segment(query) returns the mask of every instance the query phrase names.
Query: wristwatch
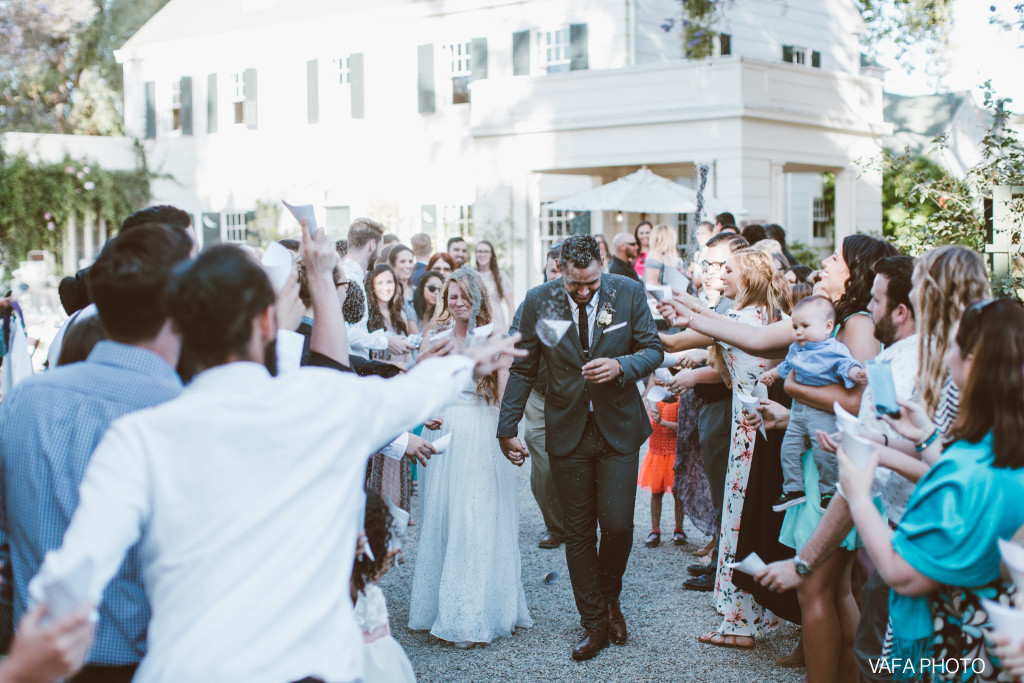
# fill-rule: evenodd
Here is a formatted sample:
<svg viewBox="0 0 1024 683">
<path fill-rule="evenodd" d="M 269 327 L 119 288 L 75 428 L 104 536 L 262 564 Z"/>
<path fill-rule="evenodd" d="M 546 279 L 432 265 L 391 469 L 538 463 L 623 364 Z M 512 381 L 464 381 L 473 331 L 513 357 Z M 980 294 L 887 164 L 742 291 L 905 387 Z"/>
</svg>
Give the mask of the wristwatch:
<svg viewBox="0 0 1024 683">
<path fill-rule="evenodd" d="M 793 557 L 796 572 L 801 578 L 805 578 L 811 574 L 812 570 L 811 566 L 797 555 Z"/>
</svg>

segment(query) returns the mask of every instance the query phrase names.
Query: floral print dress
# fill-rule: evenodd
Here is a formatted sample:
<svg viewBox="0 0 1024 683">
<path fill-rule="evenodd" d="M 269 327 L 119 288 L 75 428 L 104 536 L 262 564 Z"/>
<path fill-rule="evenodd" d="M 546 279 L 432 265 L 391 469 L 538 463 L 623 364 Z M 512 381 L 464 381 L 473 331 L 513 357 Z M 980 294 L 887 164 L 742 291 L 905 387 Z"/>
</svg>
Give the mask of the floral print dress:
<svg viewBox="0 0 1024 683">
<path fill-rule="evenodd" d="M 741 636 L 761 636 L 778 624 L 778 618 L 756 602 L 751 594 L 736 587 L 732 581 L 733 571 L 727 564 L 741 560 L 736 555 L 744 499 L 747 489 L 756 431 L 744 427 L 741 422 L 742 406 L 736 393 L 740 392 L 767 399 L 767 388 L 757 380 L 769 368 L 766 360 L 749 354 L 719 341 L 732 380 L 733 390 L 732 419 L 732 433 L 723 506 L 722 523 L 714 598 L 715 609 L 725 617 L 718 631 L 723 634 Z M 732 310 L 727 314 L 738 322 L 760 328 L 770 323 L 762 307 L 749 307 L 739 310 Z"/>
</svg>

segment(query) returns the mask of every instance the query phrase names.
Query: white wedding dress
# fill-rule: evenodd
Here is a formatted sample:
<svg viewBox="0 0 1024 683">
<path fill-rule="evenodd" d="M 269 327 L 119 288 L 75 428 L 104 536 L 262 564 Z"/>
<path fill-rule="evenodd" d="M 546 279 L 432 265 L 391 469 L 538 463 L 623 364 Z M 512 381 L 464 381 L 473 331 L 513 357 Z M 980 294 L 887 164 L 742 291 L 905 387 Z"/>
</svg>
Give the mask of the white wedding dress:
<svg viewBox="0 0 1024 683">
<path fill-rule="evenodd" d="M 487 643 L 500 636 L 510 636 L 516 627 L 532 627 L 521 579 L 516 478 L 517 468 L 504 457 L 496 440 L 497 407 L 489 405 L 477 392 L 472 379 L 456 403 L 443 410 L 443 425 L 439 431 L 426 430 L 422 436 L 431 441 L 451 432 L 451 440 L 445 453 L 434 455 L 426 466 L 420 469 L 421 527 L 412 586 L 409 627 L 415 630 L 427 630 L 440 639 L 455 642 Z"/>
</svg>

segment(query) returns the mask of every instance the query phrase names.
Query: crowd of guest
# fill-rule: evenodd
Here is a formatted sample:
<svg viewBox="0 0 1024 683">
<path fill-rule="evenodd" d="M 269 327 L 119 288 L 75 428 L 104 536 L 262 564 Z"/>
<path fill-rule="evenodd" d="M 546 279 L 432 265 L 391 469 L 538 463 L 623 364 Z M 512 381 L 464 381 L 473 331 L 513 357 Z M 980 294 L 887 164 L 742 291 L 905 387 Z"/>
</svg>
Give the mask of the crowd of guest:
<svg viewBox="0 0 1024 683">
<path fill-rule="evenodd" d="M 413 667 L 393 637 L 380 582 L 396 560 L 415 565 L 409 627 L 468 650 L 533 625 L 522 585 L 514 466 L 523 462 L 499 449 L 497 413 L 517 350 L 522 313 L 494 243 L 453 237 L 436 253 L 426 233 L 403 244 L 377 221 L 359 217 L 337 243 L 305 224 L 298 237 L 262 250 L 223 244 L 199 252 L 188 214 L 172 207 L 152 207 L 130 215 L 90 268 L 62 282 L 60 293 L 69 317 L 51 348 L 51 367 L 0 396 L 0 556 L 6 593 L 0 594 L 0 631 L 11 654 L 0 666 L 0 681 L 372 681 L 414 681 Z M 693 550 L 683 589 L 709 593 L 708 610 L 722 616 L 719 627 L 698 637 L 706 645 L 748 650 L 787 622 L 801 625 L 801 644 L 778 665 L 806 667 L 808 683 L 866 680 L 1016 680 L 1024 674 L 1024 646 L 1017 633 L 990 630 L 987 599 L 1024 611 L 1024 597 L 1000 558 L 999 541 L 1024 541 L 1024 306 L 993 297 L 983 257 L 966 247 L 943 246 L 911 259 L 877 236 L 850 235 L 820 264 L 798 264 L 779 225 L 745 225 L 726 212 L 696 228 L 696 249 L 681 250 L 675 228 L 646 222 L 593 245 L 605 277 L 649 296 L 666 362 L 637 385 L 649 405 L 649 448 L 634 477 L 651 498 L 650 552 L 661 545 L 664 496 L 674 503 L 673 545 Z M 542 360 L 531 380 L 519 428 L 530 460 L 530 486 L 546 527 L 538 546 L 557 549 L 573 535 L 551 468 L 566 466 L 547 450 L 548 375 Z M 575 258 L 555 242 L 546 253 L 544 278 L 549 287 Z M 406 524 L 421 524 L 419 555 L 402 559 L 399 540 Z M 921 669 L 923 661 L 976 661 L 975 670 Z M 892 674 L 895 661 L 914 661 L 914 671 Z M 687 539 L 684 518 L 708 540 Z M 626 643 L 624 620 L 610 642 Z"/>
</svg>

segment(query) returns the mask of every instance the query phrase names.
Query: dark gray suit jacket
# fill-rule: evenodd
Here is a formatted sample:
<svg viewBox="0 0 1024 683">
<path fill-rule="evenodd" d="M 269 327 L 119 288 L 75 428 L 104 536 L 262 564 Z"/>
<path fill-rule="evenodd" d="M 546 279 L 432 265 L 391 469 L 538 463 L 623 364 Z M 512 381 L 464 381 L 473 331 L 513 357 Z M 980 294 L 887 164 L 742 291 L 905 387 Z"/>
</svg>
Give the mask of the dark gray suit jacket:
<svg viewBox="0 0 1024 683">
<path fill-rule="evenodd" d="M 519 347 L 528 351 L 528 356 L 516 360 L 511 367 L 498 422 L 497 438 L 515 437 L 542 357 L 547 363 L 546 415 L 547 453 L 556 457 L 571 453 L 580 441 L 592 401 L 598 427 L 611 447 L 621 453 L 634 453 L 652 432 L 650 423 L 636 387 L 636 381 L 652 373 L 661 364 L 664 353 L 642 285 L 621 276 L 604 274 L 602 278 L 594 335 L 589 358 L 585 358 L 576 329 L 573 325 L 553 348 L 542 344 L 536 334 L 537 320 L 544 318 L 573 320 L 567 294 L 560 278 L 531 289 L 523 302 L 519 330 L 522 335 Z M 618 380 L 603 385 L 584 381 L 580 370 L 587 361 L 599 358 L 614 358 L 621 363 L 623 374 Z M 601 312 L 612 310 L 610 323 L 601 324 Z"/>
</svg>

